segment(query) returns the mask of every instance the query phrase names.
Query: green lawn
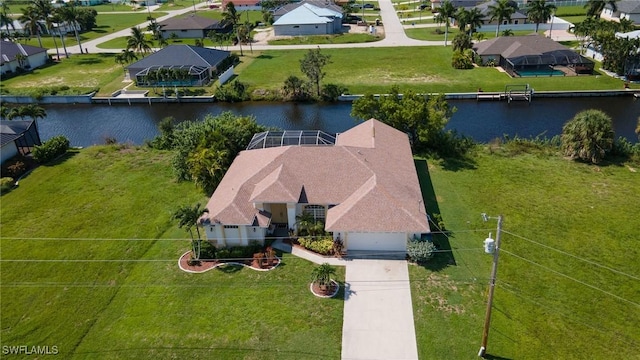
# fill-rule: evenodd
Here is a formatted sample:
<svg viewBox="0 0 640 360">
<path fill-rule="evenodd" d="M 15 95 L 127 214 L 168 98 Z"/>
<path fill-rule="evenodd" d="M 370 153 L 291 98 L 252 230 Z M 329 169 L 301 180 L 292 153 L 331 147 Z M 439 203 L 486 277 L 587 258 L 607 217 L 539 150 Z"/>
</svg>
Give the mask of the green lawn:
<svg viewBox="0 0 640 360">
<path fill-rule="evenodd" d="M 483 224 L 480 214 L 485 212 L 492 216 L 504 215 L 504 229 L 488 348 L 488 353 L 497 359 L 640 359 L 640 309 L 638 294 L 640 290 L 640 267 L 637 243 L 640 221 L 637 216 L 637 199 L 640 192 L 639 164 L 593 166 L 577 163 L 561 158 L 524 154 L 515 156 L 491 155 L 485 150 L 470 163 L 431 161 L 416 161 L 428 211 L 441 214 L 450 233 L 448 238 L 437 238 L 443 251 L 451 248 L 455 265 L 447 265 L 451 258 L 448 252 L 439 253 L 429 268 L 411 266 L 410 271 L 418 347 L 421 359 L 475 359 L 480 345 L 486 302 L 487 287 L 492 257 L 483 252 L 482 243 L 491 230 L 495 236 L 496 219 Z"/>
<path fill-rule="evenodd" d="M 444 26 L 437 28 L 413 28 L 405 29 L 405 32 L 408 37 L 419 40 L 436 41 L 444 41 Z M 452 41 L 459 32 L 459 28 L 450 27 L 448 31 L 448 41 Z M 483 31 L 480 28 L 479 34 L 483 35 L 485 40 L 495 38 L 495 31 Z M 534 33 L 536 31 L 530 30 L 520 30 L 518 31 L 513 31 L 514 36 L 527 35 Z M 539 33 L 543 34 L 544 30 L 540 30 Z M 442 33 L 437 33 L 438 28 Z"/>
<path fill-rule="evenodd" d="M 587 9 L 582 5 L 575 5 L 573 6 L 558 6 L 555 15 L 560 17 L 569 16 L 582 15 L 586 16 Z"/>
<path fill-rule="evenodd" d="M 579 15 L 575 16 L 561 16 L 562 19 L 575 25 L 576 24 L 582 22 L 587 19 L 586 15 Z"/>
<path fill-rule="evenodd" d="M 41 167 L 22 180 L 18 188 L 2 196 L 1 281 L 1 314 L 3 327 L 1 339 L 3 345 L 25 344 L 57 346 L 63 359 L 233 358 L 256 359 L 334 359 L 339 357 L 342 322 L 342 295 L 330 300 L 315 298 L 308 290 L 308 279 L 314 265 L 304 260 L 285 254 L 282 265 L 274 271 L 264 273 L 233 267 L 196 274 L 187 274 L 177 268 L 177 259 L 190 248 L 186 233 L 168 220 L 178 205 L 206 202 L 206 197 L 190 183 L 176 183 L 172 177 L 170 153 L 137 148 L 93 147 L 77 152 L 54 165 Z M 344 269 L 338 269 L 337 280 L 344 281 Z"/>
<path fill-rule="evenodd" d="M 99 14 L 97 18 L 97 26 L 94 30 L 80 34 L 80 40 L 83 42 L 101 37 L 111 33 L 135 26 L 146 21 L 148 16 L 147 12 L 143 13 L 139 12 L 130 14 Z M 55 49 L 54 39 L 49 36 L 44 36 L 42 40 L 43 47 L 50 49 Z M 65 43 L 67 47 L 77 45 L 76 37 L 71 34 L 65 37 Z M 29 40 L 21 41 L 32 46 L 40 46 L 36 37 L 33 37 Z M 61 53 L 64 54 L 62 46 L 59 37 L 56 37 L 56 41 Z M 156 18 L 167 14 L 160 12 L 153 12 L 152 15 Z"/>
<path fill-rule="evenodd" d="M 528 82 L 535 90 L 621 89 L 622 85 L 621 81 L 607 76 L 591 76 L 514 79 L 494 68 L 481 67 L 468 70 L 458 70 L 451 67 L 451 47 L 430 47 L 396 48 L 383 51 L 374 48 L 350 49 L 326 49 L 321 51 L 331 56 L 332 63 L 326 67 L 326 76 L 323 83 L 333 83 L 347 86 L 351 94 L 359 94 L 367 92 L 386 93 L 392 85 L 398 85 L 402 90 L 411 89 L 421 92 L 474 92 L 480 87 L 487 91 L 503 91 L 506 84 Z M 252 90 L 259 89 L 279 89 L 289 75 L 303 76 L 299 69 L 299 61 L 307 50 L 290 50 L 288 51 L 266 51 L 252 56 L 245 51 L 246 68 L 237 71 L 239 80 L 248 84 Z"/>
<path fill-rule="evenodd" d="M 296 37 L 285 39 L 270 40 L 268 43 L 271 45 L 288 45 L 311 44 L 332 44 L 355 43 L 375 42 L 381 40 L 381 37 L 362 33 L 355 34 L 326 35 L 310 36 Z"/>
</svg>

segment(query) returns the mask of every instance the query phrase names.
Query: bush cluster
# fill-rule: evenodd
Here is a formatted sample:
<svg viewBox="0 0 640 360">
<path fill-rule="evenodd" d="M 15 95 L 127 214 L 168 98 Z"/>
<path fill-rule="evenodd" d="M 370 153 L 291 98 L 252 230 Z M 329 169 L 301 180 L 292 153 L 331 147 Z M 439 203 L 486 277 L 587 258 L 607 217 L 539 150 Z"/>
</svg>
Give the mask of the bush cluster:
<svg viewBox="0 0 640 360">
<path fill-rule="evenodd" d="M 14 185 L 14 179 L 10 177 L 4 177 L 0 178 L 0 193 L 4 193 L 10 190 Z"/>
<path fill-rule="evenodd" d="M 70 143 L 66 137 L 62 135 L 58 135 L 46 141 L 41 145 L 35 147 L 33 151 L 33 156 L 36 161 L 42 164 L 46 163 L 52 160 L 65 153 L 69 149 Z"/>
<path fill-rule="evenodd" d="M 322 255 L 331 255 L 333 252 L 333 237 L 324 237 L 320 238 L 310 237 L 302 237 L 297 239 L 300 245 L 309 250 L 313 251 Z"/>
<path fill-rule="evenodd" d="M 262 252 L 262 247 L 259 243 L 255 241 L 251 241 L 248 246 L 237 246 L 222 248 L 215 250 L 217 256 L 213 257 L 206 257 L 202 256 L 202 258 L 234 259 L 242 259 L 253 258 L 254 253 Z M 203 241 L 202 253 L 204 254 L 205 246 L 204 248 L 204 243 L 208 243 Z"/>
<path fill-rule="evenodd" d="M 426 262 L 433 257 L 434 252 L 436 251 L 436 246 L 430 241 L 426 241 L 417 239 L 413 239 L 407 241 L 407 255 L 410 261 L 420 264 Z"/>
</svg>

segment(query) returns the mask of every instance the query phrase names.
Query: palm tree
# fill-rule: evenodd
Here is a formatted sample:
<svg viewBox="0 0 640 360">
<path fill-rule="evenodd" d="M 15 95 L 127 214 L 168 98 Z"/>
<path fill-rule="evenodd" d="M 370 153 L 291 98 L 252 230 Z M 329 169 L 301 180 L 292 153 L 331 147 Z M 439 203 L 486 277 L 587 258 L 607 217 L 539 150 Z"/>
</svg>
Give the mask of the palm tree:
<svg viewBox="0 0 640 360">
<path fill-rule="evenodd" d="M 56 38 L 52 31 L 54 20 L 53 16 L 53 8 L 50 2 L 45 0 L 32 0 L 30 4 L 35 9 L 41 20 L 45 22 L 46 29 L 48 34 L 53 38 L 55 49 L 56 49 L 57 59 L 60 60 L 60 54 Z M 65 54 L 67 55 L 65 47 Z"/>
<path fill-rule="evenodd" d="M 22 118 L 28 117 L 36 121 L 40 118 L 43 119 L 47 116 L 46 111 L 44 108 L 36 104 L 27 104 L 29 105 L 20 106 L 18 109 L 19 113 Z"/>
<path fill-rule="evenodd" d="M 123 70 L 126 71 L 125 66 L 125 65 L 139 59 L 138 58 L 134 51 L 128 49 L 124 49 L 119 53 L 115 55 L 114 60 L 117 63 L 123 66 Z"/>
<path fill-rule="evenodd" d="M 614 12 L 617 10 L 617 3 L 616 5 L 617 0 L 588 0 L 584 7 L 587 9 L 587 17 L 592 18 L 592 17 L 597 19 L 600 18 L 600 15 L 606 6 L 607 4 L 611 7 Z"/>
<path fill-rule="evenodd" d="M 536 34 L 538 32 L 539 24 L 542 23 L 546 23 L 550 19 L 557 8 L 554 4 L 548 3 L 544 0 L 534 0 L 528 3 L 527 8 L 527 15 L 530 21 L 534 21 L 536 25 L 535 30 Z"/>
<path fill-rule="evenodd" d="M 492 21 L 497 19 L 497 27 L 495 36 L 498 37 L 500 26 L 504 19 L 505 20 L 510 21 L 512 15 L 515 11 L 515 9 L 509 1 L 510 0 L 498 0 L 493 4 L 489 5 L 488 9 L 489 9 L 488 15 L 492 18 L 489 19 Z"/>
<path fill-rule="evenodd" d="M 297 100 L 302 98 L 304 93 L 304 81 L 296 76 L 295 75 L 291 75 L 285 80 L 284 84 L 283 89 L 285 96 L 292 99 Z"/>
<path fill-rule="evenodd" d="M 19 67 L 23 69 L 25 68 L 28 57 L 21 53 L 17 53 L 19 54 L 16 54 L 14 59 L 17 61 Z"/>
<path fill-rule="evenodd" d="M 80 40 L 78 28 L 78 20 L 80 16 L 81 16 L 73 2 L 69 4 L 64 6 L 60 8 L 58 8 L 61 19 L 65 21 L 73 29 L 81 54 L 83 53 L 82 45 Z"/>
<path fill-rule="evenodd" d="M 6 1 L 2 1 L 0 4 L 0 27 L 5 27 L 6 32 L 8 37 L 9 33 L 9 27 L 11 27 L 15 32 L 15 27 L 13 23 L 13 19 L 8 15 L 9 7 Z"/>
<path fill-rule="evenodd" d="M 54 12 L 49 18 L 52 24 L 55 23 L 57 28 L 57 31 L 61 41 L 65 55 L 68 59 L 69 58 L 69 54 L 67 50 L 66 45 L 64 38 L 64 36 L 61 29 L 61 24 L 63 24 L 64 20 L 63 20 L 58 12 Z M 54 37 L 54 41 L 55 43 L 55 39 Z"/>
<path fill-rule="evenodd" d="M 448 35 L 448 31 L 450 24 L 450 18 L 453 18 L 456 12 L 456 10 L 451 1 L 447 0 L 445 0 L 441 5 L 439 9 L 439 13 L 442 17 L 444 21 L 445 25 L 445 35 L 444 46 L 447 46 Z"/>
<path fill-rule="evenodd" d="M 243 56 L 240 36 L 238 27 L 240 22 L 241 15 L 237 11 L 233 2 L 229 2 L 226 7 L 223 13 L 223 21 L 231 25 L 236 35 L 236 39 L 240 48 L 241 56 Z"/>
<path fill-rule="evenodd" d="M 30 6 L 25 9 L 21 9 L 23 14 L 18 20 L 23 23 L 25 27 L 29 32 L 30 35 L 36 35 L 40 46 L 42 49 L 42 45 L 40 25 L 39 21 L 41 20 L 40 16 L 38 13 L 36 8 Z"/>
<path fill-rule="evenodd" d="M 466 8 L 462 7 L 459 7 L 455 13 L 455 17 L 459 30 L 461 33 L 465 33 L 467 24 L 468 24 L 469 12 Z"/>
<path fill-rule="evenodd" d="M 311 276 L 312 283 L 319 285 L 321 289 L 326 290 L 331 283 L 331 276 L 336 273 L 336 269 L 328 263 L 323 263 L 323 264 L 313 269 Z"/>
<path fill-rule="evenodd" d="M 131 28 L 131 35 L 127 37 L 127 49 L 136 51 L 144 57 L 147 53 L 151 51 L 151 41 L 147 39 L 145 35 L 138 26 Z"/>
<path fill-rule="evenodd" d="M 599 110 L 587 110 L 579 113 L 572 119 L 563 126 L 561 138 L 562 144 L 562 149 L 565 155 L 572 158 L 576 158 L 593 163 L 597 163 L 604 158 L 607 153 L 612 149 L 614 141 L 614 134 L 612 120 L 607 114 Z"/>
<path fill-rule="evenodd" d="M 469 26 L 469 33 L 470 37 L 473 33 L 475 33 L 477 29 L 481 28 L 483 24 L 483 20 L 482 20 L 484 16 L 478 8 L 473 8 L 468 12 L 467 19 L 467 23 Z"/>
<path fill-rule="evenodd" d="M 192 253 L 196 260 L 200 258 L 201 242 L 201 238 L 197 221 L 204 213 L 208 213 L 208 209 L 202 208 L 200 203 L 198 203 L 192 207 L 188 205 L 181 206 L 172 214 L 172 220 L 179 220 L 178 227 L 183 228 L 189 232 L 192 240 Z M 197 233 L 197 240 L 194 238 L 192 229 L 195 226 Z"/>
</svg>

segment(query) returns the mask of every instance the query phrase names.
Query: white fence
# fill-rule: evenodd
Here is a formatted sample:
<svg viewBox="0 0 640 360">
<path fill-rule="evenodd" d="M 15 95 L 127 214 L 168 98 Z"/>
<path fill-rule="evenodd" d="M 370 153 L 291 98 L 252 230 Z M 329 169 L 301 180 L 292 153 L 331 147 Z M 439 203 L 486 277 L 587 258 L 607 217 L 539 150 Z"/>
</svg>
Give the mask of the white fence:
<svg viewBox="0 0 640 360">
<path fill-rule="evenodd" d="M 221 85 L 228 81 L 234 74 L 234 66 L 232 66 L 224 72 L 219 76 L 219 80 L 220 84 Z"/>
</svg>

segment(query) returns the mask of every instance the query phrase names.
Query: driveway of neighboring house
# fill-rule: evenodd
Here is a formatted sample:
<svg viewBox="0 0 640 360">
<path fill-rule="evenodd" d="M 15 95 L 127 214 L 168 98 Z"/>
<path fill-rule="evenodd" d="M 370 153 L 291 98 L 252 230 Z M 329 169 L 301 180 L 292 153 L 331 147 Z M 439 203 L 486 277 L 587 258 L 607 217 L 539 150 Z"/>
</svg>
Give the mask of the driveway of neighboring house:
<svg viewBox="0 0 640 360">
<path fill-rule="evenodd" d="M 342 347 L 342 359 L 418 359 L 409 277 L 408 273 L 407 262 L 402 260 L 375 260 L 355 259 L 346 262 L 345 301 L 343 320 Z"/>
</svg>

